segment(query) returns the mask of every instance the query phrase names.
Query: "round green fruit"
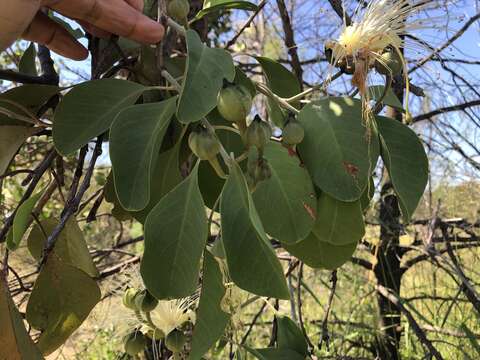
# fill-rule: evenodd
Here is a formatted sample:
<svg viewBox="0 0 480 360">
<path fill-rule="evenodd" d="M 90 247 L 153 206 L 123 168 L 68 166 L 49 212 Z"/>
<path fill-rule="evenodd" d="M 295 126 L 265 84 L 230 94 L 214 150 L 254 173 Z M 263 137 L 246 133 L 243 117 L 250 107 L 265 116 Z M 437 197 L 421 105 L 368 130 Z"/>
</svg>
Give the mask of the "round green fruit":
<svg viewBox="0 0 480 360">
<path fill-rule="evenodd" d="M 217 108 L 222 117 L 231 122 L 243 122 L 250 112 L 252 107 L 252 97 L 246 88 L 242 86 L 232 85 L 228 85 L 219 92 L 217 103 Z"/>
<path fill-rule="evenodd" d="M 383 75 L 390 75 L 395 76 L 400 74 L 402 70 L 403 65 L 402 64 L 402 60 L 400 56 L 396 50 L 388 50 L 382 54 L 379 60 L 376 60 L 375 67 L 378 72 Z"/>
<path fill-rule="evenodd" d="M 202 160 L 206 160 L 213 159 L 219 153 L 220 149 L 220 144 L 218 140 L 214 134 L 207 129 L 200 126 L 191 133 L 188 140 L 189 146 L 192 151 L 198 158 Z"/>
<path fill-rule="evenodd" d="M 187 340 L 187 338 L 184 333 L 176 329 L 175 329 L 167 335 L 165 342 L 166 347 L 171 351 L 174 353 L 178 353 L 182 351 L 185 344 Z"/>
<path fill-rule="evenodd" d="M 136 355 L 145 349 L 147 342 L 146 338 L 142 332 L 138 331 L 134 331 L 126 336 L 124 339 L 124 347 L 125 351 L 127 354 L 132 356 Z"/>
<path fill-rule="evenodd" d="M 257 115 L 247 129 L 245 135 L 245 143 L 248 148 L 254 146 L 259 149 L 263 149 L 272 136 L 272 130 L 269 124 L 263 120 Z"/>
<path fill-rule="evenodd" d="M 296 145 L 302 142 L 304 138 L 305 132 L 303 126 L 296 120 L 291 120 L 284 126 L 282 137 L 282 141 L 285 145 L 290 146 Z"/>
<path fill-rule="evenodd" d="M 135 296 L 135 305 L 137 310 L 144 312 L 150 312 L 154 310 L 158 304 L 158 300 L 151 295 L 148 291 L 149 290 L 143 290 Z"/>
<path fill-rule="evenodd" d="M 187 17 L 190 11 L 190 5 L 188 0 L 170 0 L 167 6 L 167 12 L 169 16 L 176 20 L 181 21 L 182 21 L 188 18 Z"/>
</svg>

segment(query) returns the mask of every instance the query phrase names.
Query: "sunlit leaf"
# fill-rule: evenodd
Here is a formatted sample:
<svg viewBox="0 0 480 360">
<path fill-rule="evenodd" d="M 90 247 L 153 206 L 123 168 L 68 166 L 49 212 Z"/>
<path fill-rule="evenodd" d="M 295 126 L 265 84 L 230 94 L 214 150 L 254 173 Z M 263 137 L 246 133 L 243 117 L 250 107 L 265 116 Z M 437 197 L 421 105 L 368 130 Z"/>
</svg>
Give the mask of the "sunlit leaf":
<svg viewBox="0 0 480 360">
<path fill-rule="evenodd" d="M 83 322 L 100 299 L 100 291 L 96 283 L 85 272 L 63 262 L 54 254 L 50 254 L 36 281 L 27 306 L 26 317 L 30 325 L 41 332 L 37 345 L 45 356 L 50 354 L 61 346 Z"/>
<path fill-rule="evenodd" d="M 423 146 L 420 140 L 414 131 L 400 122 L 390 118 L 378 116 L 377 121 L 382 147 L 382 158 L 387 168 L 395 190 L 399 198 L 400 206 L 404 220 L 408 222 L 411 218 L 425 190 L 428 180 L 428 174 L 429 170 L 428 159 Z"/>
<path fill-rule="evenodd" d="M 83 234 L 77 222 L 74 218 L 70 218 L 66 223 L 65 227 L 60 233 L 56 240 L 53 252 L 63 262 L 84 271 L 92 277 L 98 276 L 98 270 L 94 264 Z M 40 224 L 36 223 L 33 227 L 27 239 L 28 248 L 32 256 L 39 262 L 43 255 L 43 251 L 48 237 L 53 231 L 58 224 L 58 219 L 50 218 L 41 221 Z"/>
<path fill-rule="evenodd" d="M 354 201 L 360 198 L 367 185 L 370 176 L 378 161 L 379 149 L 378 139 L 371 124 L 369 133 L 362 117 L 362 109 L 360 101 L 349 98 L 331 97 L 305 106 L 300 113 L 298 118 L 305 130 L 305 137 L 303 141 L 298 147 L 300 155 L 313 179 L 314 183 L 323 191 L 336 198 L 343 201 Z"/>
</svg>

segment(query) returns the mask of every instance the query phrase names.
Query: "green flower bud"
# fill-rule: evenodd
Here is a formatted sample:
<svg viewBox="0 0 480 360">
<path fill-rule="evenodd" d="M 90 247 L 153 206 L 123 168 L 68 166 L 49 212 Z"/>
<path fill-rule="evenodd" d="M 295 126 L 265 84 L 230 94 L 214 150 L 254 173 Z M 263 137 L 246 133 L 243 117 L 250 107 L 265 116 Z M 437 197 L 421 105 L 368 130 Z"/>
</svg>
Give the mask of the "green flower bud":
<svg viewBox="0 0 480 360">
<path fill-rule="evenodd" d="M 215 135 L 207 129 L 201 126 L 190 133 L 188 141 L 189 146 L 192 151 L 199 159 L 204 160 L 208 160 L 216 157 L 220 150 L 220 145 Z"/>
<path fill-rule="evenodd" d="M 375 65 L 376 70 L 381 74 L 386 75 L 390 75 L 395 76 L 400 74 L 402 70 L 403 65 L 402 64 L 402 60 L 400 56 L 397 51 L 393 49 L 389 49 L 382 54 L 379 60 L 376 60 Z"/>
<path fill-rule="evenodd" d="M 128 288 L 125 292 L 122 299 L 123 305 L 127 308 L 132 310 L 136 310 L 135 299 L 135 298 L 139 292 L 138 290 L 132 288 Z"/>
<path fill-rule="evenodd" d="M 135 305 L 137 310 L 144 312 L 150 312 L 154 310 L 158 304 L 158 300 L 151 295 L 148 291 L 149 290 L 144 290 L 140 292 L 135 296 Z"/>
<path fill-rule="evenodd" d="M 248 148 L 255 146 L 260 150 L 264 148 L 266 144 L 270 139 L 272 135 L 272 130 L 270 126 L 267 122 L 262 121 L 262 119 L 257 115 L 247 129 L 245 135 L 245 143 Z"/>
<path fill-rule="evenodd" d="M 166 347 L 171 351 L 174 353 L 178 353 L 182 351 L 185 344 L 187 340 L 187 338 L 184 333 L 176 329 L 175 329 L 167 335 L 165 342 Z"/>
<path fill-rule="evenodd" d="M 167 6 L 167 12 L 170 17 L 174 19 L 179 21 L 183 21 L 186 20 L 188 15 L 190 11 L 190 5 L 188 0 L 170 0 Z"/>
<path fill-rule="evenodd" d="M 250 112 L 252 107 L 252 97 L 248 90 L 241 86 L 229 84 L 220 91 L 217 101 L 217 108 L 222 117 L 231 122 L 240 122 L 245 121 L 245 119 Z"/>
<path fill-rule="evenodd" d="M 143 333 L 139 331 L 135 331 L 125 336 L 124 340 L 124 348 L 126 353 L 132 356 L 136 355 L 145 349 L 147 342 L 147 341 Z"/>
</svg>

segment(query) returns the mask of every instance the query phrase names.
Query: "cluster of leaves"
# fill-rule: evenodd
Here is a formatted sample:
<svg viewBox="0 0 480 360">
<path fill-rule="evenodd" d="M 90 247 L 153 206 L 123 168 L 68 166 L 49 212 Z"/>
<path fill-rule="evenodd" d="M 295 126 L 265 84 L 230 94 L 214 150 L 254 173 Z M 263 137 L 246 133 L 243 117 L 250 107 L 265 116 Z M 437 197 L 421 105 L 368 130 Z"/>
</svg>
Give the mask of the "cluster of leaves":
<svg viewBox="0 0 480 360">
<path fill-rule="evenodd" d="M 24 85 L 0 95 L 3 112 L 0 116 L 0 173 L 4 173 L 20 145 L 37 130 L 33 114 L 52 97 L 63 94 L 54 114 L 52 128 L 55 147 L 59 154 L 69 157 L 102 133 L 108 138 L 112 170 L 104 189 L 106 200 L 114 204 L 113 214 L 120 220 L 134 218 L 145 225 L 145 246 L 140 270 L 146 289 L 158 300 L 189 297 L 201 285 L 201 294 L 191 344 L 190 359 L 200 359 L 225 332 L 229 316 L 220 307 L 227 279 L 243 290 L 264 297 L 288 299 L 289 293 L 282 267 L 272 246 L 273 240 L 310 267 L 334 270 L 350 259 L 365 232 L 363 213 L 369 205 L 373 191 L 372 174 L 381 156 L 399 199 L 405 222 L 410 219 L 423 193 L 427 179 L 428 165 L 422 144 L 412 130 L 394 119 L 376 116 L 366 128 L 360 100 L 346 97 L 329 97 L 303 105 L 295 101 L 290 104 L 285 100 L 301 92 L 300 83 L 290 71 L 272 59 L 257 57 L 267 83 L 259 87 L 236 67 L 230 54 L 224 50 L 206 47 L 194 30 L 187 30 L 185 36 L 187 51 L 185 58 L 166 59 L 165 77 L 171 82 L 168 89 L 149 83 L 151 55 L 146 47 L 137 70 L 143 74 L 141 83 L 118 79 L 104 79 L 85 82 L 68 89 L 42 85 Z M 28 303 L 26 321 L 41 333 L 37 348 L 33 346 L 2 283 L 0 303 L 2 330 L 8 333 L 0 342 L 17 345 L 13 351 L 30 354 L 26 358 L 38 358 L 55 350 L 75 331 L 100 299 L 100 290 L 93 279 L 97 274 L 81 232 L 74 220 L 69 220 L 50 252 L 49 236 L 57 223 L 54 219 L 44 219 L 34 227 L 28 238 L 28 249 L 42 267 Z M 297 146 L 282 144 L 281 138 L 271 138 L 255 152 L 245 139 L 246 124 L 235 127 L 217 112 L 217 100 L 225 82 L 243 87 L 253 98 L 258 90 L 267 96 L 269 120 L 282 129 L 293 115 L 304 130 L 305 136 Z M 300 329 L 289 318 L 279 318 L 277 348 L 245 350 L 260 359 L 304 359 L 308 354 L 307 345 Z M 206 161 L 197 160 L 187 145 L 187 134 L 195 130 L 199 123 L 213 133 L 221 148 L 220 176 Z M 12 252 L 17 248 L 29 224 L 30 214 L 40 196 L 40 191 L 19 208 L 6 243 Z M 252 10 L 256 7 L 245 1 L 209 1 L 197 17 L 222 7 Z M 268 164 L 269 172 L 261 181 L 251 181 L 247 164 L 254 155 L 254 162 Z M 217 209 L 220 215 L 220 232 L 212 234 L 212 215 Z M 225 261 L 228 269 L 225 276 L 214 257 Z M 372 98 L 379 97 L 383 89 L 371 88 Z M 401 107 L 396 98 L 382 100 Z M 170 74 L 181 75 L 181 84 Z M 209 218 L 205 207 L 212 211 Z"/>
</svg>

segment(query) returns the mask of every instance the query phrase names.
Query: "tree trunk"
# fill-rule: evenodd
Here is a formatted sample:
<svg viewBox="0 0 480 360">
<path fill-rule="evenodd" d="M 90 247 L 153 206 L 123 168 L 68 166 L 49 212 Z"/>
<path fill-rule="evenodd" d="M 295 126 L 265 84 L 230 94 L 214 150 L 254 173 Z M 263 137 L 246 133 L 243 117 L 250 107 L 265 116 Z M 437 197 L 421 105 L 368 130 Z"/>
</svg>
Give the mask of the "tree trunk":
<svg viewBox="0 0 480 360">
<path fill-rule="evenodd" d="M 380 233 L 380 241 L 376 250 L 376 263 L 374 268 L 374 272 L 377 283 L 400 294 L 401 282 L 403 273 L 400 267 L 402 254 L 399 247 L 399 240 L 401 227 L 400 220 L 401 213 L 399 208 L 398 199 L 394 192 L 392 183 L 384 168 L 385 174 L 381 192 L 379 217 L 381 226 Z M 377 293 L 377 300 L 379 312 L 379 318 L 380 334 L 377 339 L 376 349 L 378 357 L 383 360 L 395 360 L 400 359 L 399 346 L 402 333 L 401 324 L 401 314 L 399 309 L 385 297 Z M 400 100 L 403 101 L 403 78 L 396 78 L 393 83 L 393 91 Z M 402 121 L 402 113 L 392 108 L 388 108 L 388 116 L 396 119 Z"/>
</svg>

